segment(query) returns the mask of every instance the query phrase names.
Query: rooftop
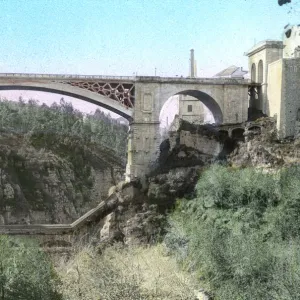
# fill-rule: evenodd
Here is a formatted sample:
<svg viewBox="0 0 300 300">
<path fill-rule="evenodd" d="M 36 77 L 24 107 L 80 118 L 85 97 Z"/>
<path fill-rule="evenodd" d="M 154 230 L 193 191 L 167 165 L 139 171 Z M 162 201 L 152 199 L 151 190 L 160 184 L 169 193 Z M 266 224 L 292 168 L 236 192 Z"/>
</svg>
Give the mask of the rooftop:
<svg viewBox="0 0 300 300">
<path fill-rule="evenodd" d="M 215 75 L 213 76 L 216 77 L 224 77 L 233 75 L 235 72 L 239 71 L 239 72 L 238 77 L 245 75 L 244 74 L 248 73 L 248 71 L 246 71 L 241 68 L 234 65 L 231 66 L 223 70 Z"/>
<path fill-rule="evenodd" d="M 215 76 L 229 76 L 233 74 L 238 68 L 238 67 L 233 65 L 229 67 L 216 74 Z"/>
<path fill-rule="evenodd" d="M 253 46 L 249 51 L 244 54 L 248 56 L 248 57 L 251 56 L 256 53 L 262 50 L 262 49 L 269 48 L 283 48 L 283 42 L 278 40 L 265 40 L 263 41 L 262 41 Z"/>
</svg>

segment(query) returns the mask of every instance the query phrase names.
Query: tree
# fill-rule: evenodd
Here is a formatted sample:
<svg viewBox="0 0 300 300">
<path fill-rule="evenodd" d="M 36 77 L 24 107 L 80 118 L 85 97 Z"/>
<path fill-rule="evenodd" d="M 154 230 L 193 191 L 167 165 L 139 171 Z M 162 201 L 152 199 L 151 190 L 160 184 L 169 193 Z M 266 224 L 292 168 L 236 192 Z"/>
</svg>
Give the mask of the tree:
<svg viewBox="0 0 300 300">
<path fill-rule="evenodd" d="M 56 292 L 55 285 L 56 278 L 54 270 L 46 254 L 41 250 L 37 244 L 30 240 L 12 238 L 5 236 L 0 236 L 0 300 L 7 300 L 58 300 L 62 299 L 58 292 Z"/>
<path fill-rule="evenodd" d="M 281 6 L 284 4 L 291 3 L 291 0 L 278 0 L 278 4 Z"/>
</svg>

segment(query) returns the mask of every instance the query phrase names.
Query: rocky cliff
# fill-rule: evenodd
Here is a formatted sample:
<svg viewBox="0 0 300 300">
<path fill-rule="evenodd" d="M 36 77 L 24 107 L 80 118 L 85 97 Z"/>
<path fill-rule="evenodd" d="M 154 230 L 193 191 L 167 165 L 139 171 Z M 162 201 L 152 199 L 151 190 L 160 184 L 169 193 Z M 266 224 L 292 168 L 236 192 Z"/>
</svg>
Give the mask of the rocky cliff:
<svg viewBox="0 0 300 300">
<path fill-rule="evenodd" d="M 110 150 L 93 143 L 89 143 L 77 137 L 55 134 L 20 134 L 2 131 L 0 135 L 0 224 L 24 224 L 47 223 L 71 223 L 107 197 L 109 187 L 122 179 L 126 163 Z"/>
<path fill-rule="evenodd" d="M 164 220 L 161 214 L 173 206 L 177 198 L 194 196 L 194 188 L 202 171 L 214 162 L 220 162 L 233 167 L 253 166 L 273 169 L 279 166 L 299 162 L 299 152 L 300 144 L 298 140 L 278 141 L 276 133 L 276 120 L 269 118 L 264 118 L 240 125 L 245 128 L 243 139 L 225 136 L 218 127 L 210 125 L 193 125 L 179 119 L 160 146 L 160 155 L 154 168 L 142 178 L 129 184 L 116 183 L 122 179 L 125 163 L 113 155 L 111 151 L 92 143 L 88 144 L 76 137 L 62 136 L 49 137 L 42 134 L 34 134 L 20 135 L 2 132 L 0 136 L 0 174 L 1 224 L 70 223 L 98 204 L 107 197 L 107 193 L 110 186 L 109 194 L 113 204 L 109 210 L 93 215 L 93 219 L 85 221 L 85 228 L 79 230 L 86 236 L 96 237 L 97 242 L 114 239 L 129 242 L 133 240 L 148 241 L 159 231 Z"/>
<path fill-rule="evenodd" d="M 157 204 L 162 207 L 172 205 L 177 198 L 184 197 L 193 197 L 194 186 L 198 180 L 202 170 L 206 168 L 213 163 L 218 162 L 233 167 L 252 167 L 268 169 L 275 169 L 282 166 L 291 164 L 300 163 L 300 139 L 294 139 L 278 140 L 276 128 L 276 119 L 264 117 L 247 123 L 237 125 L 244 128 L 240 137 L 224 135 L 224 130 L 218 126 L 208 125 L 194 125 L 182 120 L 177 120 L 177 124 L 171 130 L 168 137 L 161 145 L 161 153 L 156 168 L 149 173 L 144 180 L 144 188 L 150 201 Z"/>
<path fill-rule="evenodd" d="M 300 138 L 280 140 L 277 138 L 276 125 L 276 120 L 272 118 L 262 118 L 250 123 L 250 126 L 247 126 L 244 134 L 245 138 L 245 142 L 239 144 L 227 158 L 228 163 L 233 166 L 239 167 L 248 166 L 267 169 L 275 169 L 279 167 L 300 163 Z"/>
</svg>

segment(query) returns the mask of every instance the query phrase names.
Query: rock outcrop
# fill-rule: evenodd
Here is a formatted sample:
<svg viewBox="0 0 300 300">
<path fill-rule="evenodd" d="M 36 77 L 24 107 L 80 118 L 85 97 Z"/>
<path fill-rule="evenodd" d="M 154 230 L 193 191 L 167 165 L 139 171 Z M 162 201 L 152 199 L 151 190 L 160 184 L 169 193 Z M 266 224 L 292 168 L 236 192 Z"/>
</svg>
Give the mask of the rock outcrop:
<svg viewBox="0 0 300 300">
<path fill-rule="evenodd" d="M 113 156 L 110 151 L 106 151 L 96 145 L 85 145 L 84 141 L 70 137 L 57 137 L 52 145 L 46 149 L 40 142 L 38 136 L 20 135 L 13 133 L 1 132 L 0 137 L 0 225 L 13 224 L 70 223 L 75 220 L 107 197 L 109 187 L 121 179 L 124 172 L 125 163 L 117 157 Z"/>
<path fill-rule="evenodd" d="M 101 201 L 107 198 L 105 206 L 91 215 L 82 227 L 76 229 L 76 233 L 65 232 L 68 240 L 72 237 L 85 237 L 89 243 L 94 241 L 98 245 L 117 240 L 126 243 L 147 243 L 160 233 L 164 219 L 163 215 L 166 210 L 173 206 L 177 198 L 194 197 L 194 188 L 203 169 L 215 162 L 220 161 L 234 167 L 252 166 L 272 169 L 283 165 L 300 162 L 300 140 L 277 141 L 276 122 L 273 118 L 262 118 L 256 121 L 243 124 L 245 130 L 243 139 L 236 140 L 219 132 L 218 127 L 210 125 L 194 125 L 178 120 L 177 126 L 162 143 L 160 156 L 154 168 L 143 178 L 131 183 L 117 182 L 121 179 L 124 165 L 109 154 L 101 151 L 94 145 L 84 146 L 78 140 L 62 139 L 54 147 L 46 149 L 39 147 L 35 139 L 2 133 L 0 137 L 0 196 L 2 200 L 0 210 L 0 224 L 66 223 L 70 224 L 90 209 L 97 206 Z"/>
<path fill-rule="evenodd" d="M 226 151 L 225 142 L 226 138 L 220 134 L 214 126 L 210 125 L 194 125 L 182 120 L 175 120 L 176 124 L 172 128 L 167 139 L 163 141 L 160 148 L 161 152 L 157 163 L 154 169 L 148 174 L 143 182 L 149 201 L 158 205 L 163 210 L 167 207 L 171 206 L 177 198 L 187 196 L 192 196 L 194 191 L 194 187 L 199 177 L 202 168 L 220 159 Z"/>
<path fill-rule="evenodd" d="M 300 139 L 290 139 L 280 140 L 277 138 L 276 125 L 276 120 L 272 118 L 261 118 L 254 122 L 249 123 L 245 129 L 245 142 L 241 142 L 227 158 L 228 163 L 237 167 L 254 167 L 268 169 L 275 169 L 279 167 L 300 163 Z"/>
</svg>

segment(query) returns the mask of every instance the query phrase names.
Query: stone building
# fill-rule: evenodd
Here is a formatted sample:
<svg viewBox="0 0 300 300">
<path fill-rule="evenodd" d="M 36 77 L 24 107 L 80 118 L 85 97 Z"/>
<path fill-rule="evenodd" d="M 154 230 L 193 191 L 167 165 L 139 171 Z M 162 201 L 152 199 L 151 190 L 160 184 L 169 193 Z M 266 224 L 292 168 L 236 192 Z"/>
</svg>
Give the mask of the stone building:
<svg viewBox="0 0 300 300">
<path fill-rule="evenodd" d="M 190 96 L 179 95 L 179 117 L 182 119 L 195 124 L 212 123 L 215 121 L 214 120 L 211 113 L 207 107 L 198 99 L 195 98 Z"/>
<path fill-rule="evenodd" d="M 247 54 L 249 58 L 249 68 L 251 71 L 251 82 L 261 84 L 250 97 L 250 108 L 261 111 L 266 115 L 277 118 L 277 128 L 279 138 L 294 137 L 299 135 L 300 123 L 300 103 L 299 99 L 300 77 L 300 25 L 285 27 L 282 41 L 267 40 L 259 43 L 249 50 Z"/>
<path fill-rule="evenodd" d="M 179 117 L 184 120 L 188 121 L 191 123 L 204 123 L 205 113 L 204 105 L 197 99 L 190 96 L 179 95 Z"/>
</svg>

